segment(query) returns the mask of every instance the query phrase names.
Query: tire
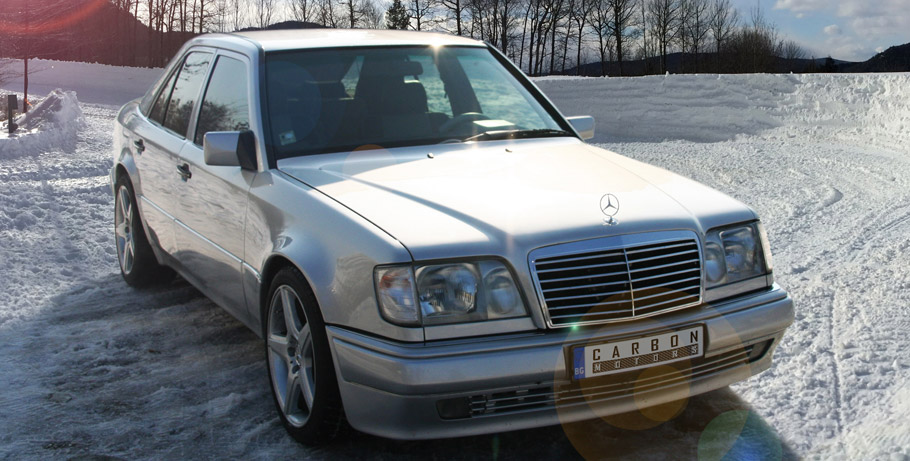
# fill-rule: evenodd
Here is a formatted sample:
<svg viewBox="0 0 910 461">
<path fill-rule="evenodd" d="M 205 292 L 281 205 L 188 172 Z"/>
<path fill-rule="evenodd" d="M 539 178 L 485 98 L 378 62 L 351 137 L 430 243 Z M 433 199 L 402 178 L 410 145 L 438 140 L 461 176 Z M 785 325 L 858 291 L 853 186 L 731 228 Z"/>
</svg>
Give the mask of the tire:
<svg viewBox="0 0 910 461">
<path fill-rule="evenodd" d="M 264 319 L 264 341 L 268 375 L 274 403 L 284 427 L 292 437 L 302 444 L 313 446 L 325 444 L 336 438 L 345 426 L 342 406 L 326 331 L 315 297 L 301 274 L 296 268 L 286 267 L 278 272 L 271 282 Z"/>
<path fill-rule="evenodd" d="M 124 174 L 119 176 L 115 184 L 115 202 L 114 219 L 115 241 L 122 278 L 132 287 L 145 287 L 163 282 L 172 278 L 174 274 L 172 270 L 159 264 L 145 233 L 138 211 L 134 191 L 128 176 Z"/>
</svg>

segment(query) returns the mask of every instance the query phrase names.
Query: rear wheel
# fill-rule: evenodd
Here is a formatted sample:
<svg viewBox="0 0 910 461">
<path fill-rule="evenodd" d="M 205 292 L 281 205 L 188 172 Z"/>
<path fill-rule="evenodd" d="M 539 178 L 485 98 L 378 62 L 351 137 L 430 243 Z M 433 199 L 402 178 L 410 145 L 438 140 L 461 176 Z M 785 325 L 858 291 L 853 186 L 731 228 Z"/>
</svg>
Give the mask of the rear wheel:
<svg viewBox="0 0 910 461">
<path fill-rule="evenodd" d="M 265 333 L 265 348 L 270 383 L 275 404 L 283 424 L 288 432 L 298 441 L 307 445 L 317 445 L 325 443 L 336 437 L 343 425 L 343 413 L 326 332 L 315 298 L 299 271 L 294 268 L 284 268 L 274 277 L 269 293 Z"/>
<path fill-rule="evenodd" d="M 134 192 L 129 178 L 125 175 L 121 175 L 116 181 L 115 190 L 115 215 L 114 219 L 115 239 L 118 258 L 122 276 L 129 285 L 136 287 L 141 287 L 164 281 L 172 277 L 173 273 L 170 269 L 158 264 L 152 249 L 145 234 L 139 215 Z"/>
</svg>

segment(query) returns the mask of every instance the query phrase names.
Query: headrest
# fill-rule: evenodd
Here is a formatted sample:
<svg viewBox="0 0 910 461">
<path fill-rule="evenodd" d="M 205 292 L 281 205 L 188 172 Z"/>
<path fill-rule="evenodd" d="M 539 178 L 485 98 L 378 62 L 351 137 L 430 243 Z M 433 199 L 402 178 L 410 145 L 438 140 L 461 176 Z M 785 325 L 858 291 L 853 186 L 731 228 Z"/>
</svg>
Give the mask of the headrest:
<svg viewBox="0 0 910 461">
<path fill-rule="evenodd" d="M 409 61 L 390 61 L 385 60 L 374 63 L 373 72 L 378 75 L 398 77 L 412 76 L 421 75 L 423 71 L 422 66 L 419 62 Z"/>
</svg>

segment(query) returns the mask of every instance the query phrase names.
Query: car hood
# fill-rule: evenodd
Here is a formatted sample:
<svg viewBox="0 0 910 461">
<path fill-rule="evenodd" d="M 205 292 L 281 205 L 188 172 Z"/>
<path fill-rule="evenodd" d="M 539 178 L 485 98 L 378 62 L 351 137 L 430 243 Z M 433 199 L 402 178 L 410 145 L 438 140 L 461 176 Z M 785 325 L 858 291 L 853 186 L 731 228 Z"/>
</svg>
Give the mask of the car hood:
<svg viewBox="0 0 910 461">
<path fill-rule="evenodd" d="M 745 205 L 717 191 L 672 173 L 569 138 L 556 138 L 379 149 L 291 158 L 277 162 L 280 171 L 318 190 L 364 217 L 403 243 L 417 260 L 483 255 L 522 256 L 533 248 L 564 242 L 638 232 L 687 229 L 702 233 L 710 227 L 755 219 L 755 214 Z M 612 224 L 606 222 L 600 206 L 603 195 L 612 193 L 619 208 Z"/>
</svg>

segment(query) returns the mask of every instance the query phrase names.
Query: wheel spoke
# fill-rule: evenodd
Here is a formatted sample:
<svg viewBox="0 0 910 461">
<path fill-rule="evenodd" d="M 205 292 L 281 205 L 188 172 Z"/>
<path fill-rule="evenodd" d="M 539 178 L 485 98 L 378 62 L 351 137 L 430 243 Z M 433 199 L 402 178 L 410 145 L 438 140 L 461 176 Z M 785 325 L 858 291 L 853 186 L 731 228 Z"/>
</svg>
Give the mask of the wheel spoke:
<svg viewBox="0 0 910 461">
<path fill-rule="evenodd" d="M 286 416 L 290 416 L 294 413 L 296 413 L 299 396 L 301 392 L 300 385 L 299 374 L 297 373 L 289 372 L 287 377 L 286 394 L 284 400 L 285 405 L 284 408 Z"/>
<path fill-rule="evenodd" d="M 299 336 L 298 325 L 293 293 L 286 287 L 282 287 L 280 290 L 281 302 L 289 337 L 298 338 Z"/>
<path fill-rule="evenodd" d="M 302 345 L 301 351 L 300 376 L 301 391 L 308 409 L 312 408 L 315 390 L 314 373 L 313 341 L 311 334 L 310 324 L 308 322 L 302 326 L 300 333 L 299 340 Z"/>
<path fill-rule="evenodd" d="M 269 335 L 268 340 L 268 345 L 270 350 L 282 358 L 286 363 L 289 359 L 288 352 L 288 343 L 287 339 L 279 336 L 273 335 Z"/>
<path fill-rule="evenodd" d="M 298 342 L 305 345 L 304 347 L 310 346 L 310 344 L 306 344 L 311 341 L 310 334 L 310 330 L 309 323 L 305 323 L 300 329 L 298 333 Z"/>
<path fill-rule="evenodd" d="M 128 210 L 130 199 L 129 194 L 126 187 L 121 187 L 119 197 L 120 198 L 119 202 L 121 215 L 124 221 L 128 221 L 129 217 L 129 208 Z"/>
<path fill-rule="evenodd" d="M 124 222 L 119 222 L 115 227 L 115 232 L 118 237 L 126 239 L 126 223 Z"/>
<path fill-rule="evenodd" d="M 128 273 L 131 269 L 133 261 L 133 254 L 131 244 L 124 245 L 123 256 L 123 270 Z"/>
<path fill-rule="evenodd" d="M 301 393 L 303 395 L 307 409 L 312 409 L 314 396 L 314 383 L 311 368 L 305 366 L 305 367 L 301 369 L 300 377 Z"/>
</svg>

